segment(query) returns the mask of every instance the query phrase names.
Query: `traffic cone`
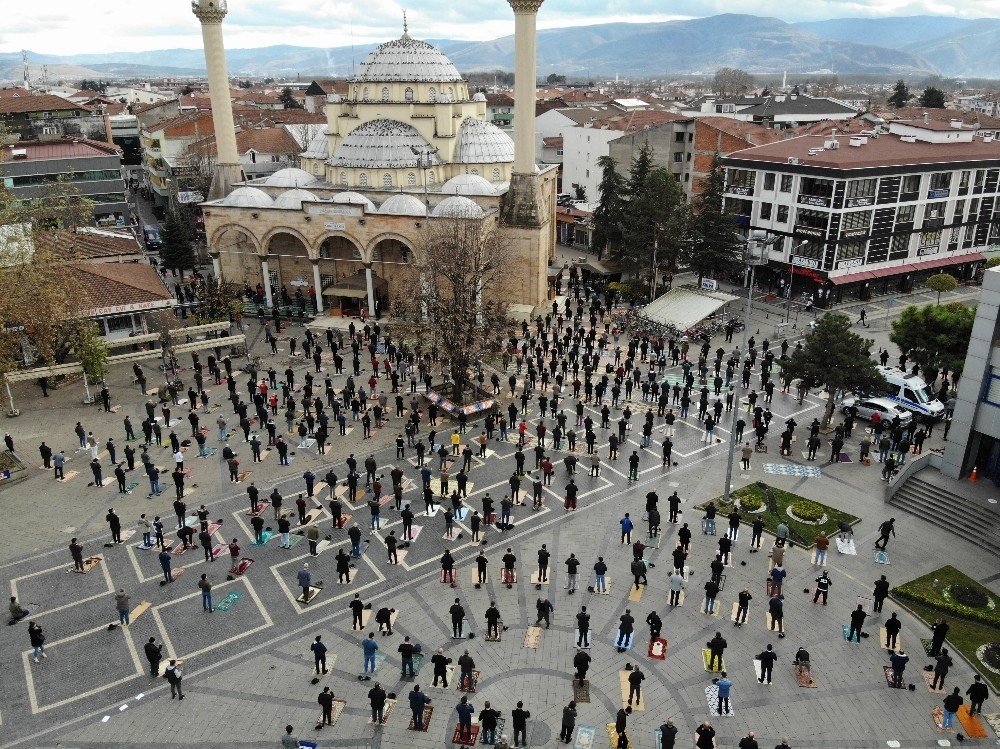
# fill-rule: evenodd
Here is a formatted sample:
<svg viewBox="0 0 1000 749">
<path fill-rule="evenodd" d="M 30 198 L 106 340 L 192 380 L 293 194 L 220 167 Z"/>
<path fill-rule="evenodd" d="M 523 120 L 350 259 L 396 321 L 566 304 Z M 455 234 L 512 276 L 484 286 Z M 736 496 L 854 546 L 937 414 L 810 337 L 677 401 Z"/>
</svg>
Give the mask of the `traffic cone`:
<svg viewBox="0 0 1000 749">
<path fill-rule="evenodd" d="M 974 467 L 969 477 L 969 482 L 976 482 L 978 479 L 978 467 L 974 466 Z"/>
</svg>

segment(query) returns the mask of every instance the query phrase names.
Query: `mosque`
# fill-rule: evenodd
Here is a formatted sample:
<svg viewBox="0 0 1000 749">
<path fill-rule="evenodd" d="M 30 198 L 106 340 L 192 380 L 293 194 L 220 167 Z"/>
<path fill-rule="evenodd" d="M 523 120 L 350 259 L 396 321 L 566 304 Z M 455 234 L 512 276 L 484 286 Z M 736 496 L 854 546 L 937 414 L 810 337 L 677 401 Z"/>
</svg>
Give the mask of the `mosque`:
<svg viewBox="0 0 1000 749">
<path fill-rule="evenodd" d="M 486 120 L 486 96 L 471 92 L 452 62 L 431 44 L 412 38 L 405 27 L 401 37 L 380 45 L 362 62 L 345 98 L 333 95 L 327 101 L 327 129 L 300 155 L 300 168 L 287 168 L 262 179 L 246 180 L 230 167 L 237 160 L 227 153 L 227 139 L 217 134 L 220 167 L 210 200 L 202 205 L 209 251 L 218 272 L 233 282 L 263 285 L 268 302 L 282 290 L 315 289 L 321 313 L 347 316 L 384 309 L 396 282 L 402 283 L 406 266 L 419 258 L 430 227 L 437 221 L 474 221 L 502 227 L 515 255 L 510 303 L 532 307 L 546 303 L 549 294 L 548 268 L 554 256 L 556 167 L 539 168 L 533 163 L 534 59 L 534 14 L 541 3 L 516 0 L 515 14 L 527 7 L 532 18 L 516 18 L 519 33 L 530 28 L 529 61 L 519 57 L 518 73 L 530 63 L 530 101 L 516 108 L 529 121 L 515 128 L 515 140 Z M 202 0 L 192 5 L 202 24 L 211 88 L 226 86 L 225 58 L 221 48 L 221 22 L 226 10 L 223 0 Z M 226 130 L 224 117 L 215 116 L 216 129 Z"/>
</svg>

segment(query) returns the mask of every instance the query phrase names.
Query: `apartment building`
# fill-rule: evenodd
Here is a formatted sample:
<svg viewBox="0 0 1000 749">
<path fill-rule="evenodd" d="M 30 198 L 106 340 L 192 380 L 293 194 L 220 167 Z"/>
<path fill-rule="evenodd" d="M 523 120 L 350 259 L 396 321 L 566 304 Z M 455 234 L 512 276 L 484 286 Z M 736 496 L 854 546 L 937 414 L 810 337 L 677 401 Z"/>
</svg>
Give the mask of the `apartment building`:
<svg viewBox="0 0 1000 749">
<path fill-rule="evenodd" d="M 722 159 L 727 171 L 726 206 L 748 230 L 763 230 L 782 239 L 770 249 L 768 266 L 762 269 L 761 282 L 774 292 L 812 295 L 820 306 L 850 298 L 867 299 L 874 293 L 908 292 L 928 276 L 945 270 L 961 280 L 971 280 L 983 265 L 983 250 L 1000 239 L 1000 144 L 989 131 L 983 134 L 927 118 L 889 122 L 887 126 L 858 135 L 829 135 L 801 136 L 735 152 Z"/>
</svg>

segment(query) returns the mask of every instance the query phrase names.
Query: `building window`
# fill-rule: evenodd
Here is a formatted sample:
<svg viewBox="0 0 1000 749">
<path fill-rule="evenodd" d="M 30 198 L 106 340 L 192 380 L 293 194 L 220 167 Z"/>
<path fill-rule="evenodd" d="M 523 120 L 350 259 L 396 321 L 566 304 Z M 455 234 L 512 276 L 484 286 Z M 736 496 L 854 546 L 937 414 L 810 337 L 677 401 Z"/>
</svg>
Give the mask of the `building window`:
<svg viewBox="0 0 1000 749">
<path fill-rule="evenodd" d="M 841 221 L 841 227 L 842 231 L 857 230 L 866 230 L 870 227 L 872 211 L 855 211 L 843 214 Z"/>
<path fill-rule="evenodd" d="M 852 207 L 866 205 L 874 205 L 877 187 L 877 179 L 872 178 L 870 179 L 862 179 L 850 180 L 847 185 L 845 207 Z"/>
<path fill-rule="evenodd" d="M 676 133 L 675 134 L 675 142 L 679 143 L 683 143 L 684 141 L 684 135 L 686 135 L 682 132 L 678 132 Z"/>
<path fill-rule="evenodd" d="M 909 252 L 910 234 L 898 234 L 893 236 L 888 256 L 889 260 L 894 260 L 906 258 Z"/>
<path fill-rule="evenodd" d="M 363 92 L 363 100 L 367 102 L 369 100 L 370 96 L 370 91 L 369 87 L 364 87 Z"/>
<path fill-rule="evenodd" d="M 825 233 L 827 229 L 829 217 L 828 213 L 821 211 L 800 208 L 797 212 L 796 217 L 796 227 L 804 227 L 821 231 Z"/>
<path fill-rule="evenodd" d="M 728 191 L 740 194 L 749 195 L 753 193 L 755 182 L 756 172 L 751 170 L 737 169 L 730 169 L 728 172 Z"/>
<path fill-rule="evenodd" d="M 970 181 L 971 173 L 970 171 L 962 171 L 960 174 L 959 193 L 964 194 L 968 190 Z"/>
<path fill-rule="evenodd" d="M 795 257 L 806 258 L 822 261 L 824 249 L 824 242 L 817 240 L 808 240 L 808 241 L 798 244 L 795 250 Z"/>
<path fill-rule="evenodd" d="M 437 95 L 437 89 L 433 86 L 429 88 L 428 95 L 429 101 L 433 103 L 436 101 Z"/>
<path fill-rule="evenodd" d="M 492 171 L 492 177 L 494 182 L 500 182 L 502 177 L 500 168 L 494 168 Z"/>
<path fill-rule="evenodd" d="M 780 191 L 783 192 L 789 193 L 792 191 L 792 187 L 793 179 L 792 175 L 786 174 L 782 174 L 780 182 Z"/>
<path fill-rule="evenodd" d="M 947 172 L 942 172 L 940 173 L 933 173 L 930 178 L 929 190 L 940 190 L 949 188 L 951 179 L 951 173 Z"/>
<path fill-rule="evenodd" d="M 902 224 L 912 225 L 915 217 L 916 206 L 909 205 L 911 206 L 901 206 L 897 208 L 896 221 L 895 223 L 897 227 Z"/>
<path fill-rule="evenodd" d="M 681 152 L 675 152 L 673 155 L 673 161 L 676 163 L 681 163 L 683 159 L 683 153 Z"/>
<path fill-rule="evenodd" d="M 382 177 L 382 184 L 384 188 L 391 188 L 393 185 L 393 178 L 391 173 L 384 173 Z"/>
<path fill-rule="evenodd" d="M 479 176 L 479 170 L 476 168 L 471 168 L 469 174 Z"/>
<path fill-rule="evenodd" d="M 941 243 L 942 233 L 939 229 L 930 231 L 921 232 L 919 246 L 920 249 L 935 249 L 939 248 Z"/>
<path fill-rule="evenodd" d="M 920 175 L 908 175 L 902 178 L 900 201 L 903 202 L 917 199 L 920 186 Z"/>
<path fill-rule="evenodd" d="M 775 186 L 775 173 L 764 173 L 763 188 L 765 190 L 773 191 Z"/>
<path fill-rule="evenodd" d="M 1000 376 L 994 372 L 990 374 L 985 390 L 985 394 L 982 399 L 988 403 L 995 406 L 1000 406 Z"/>
<path fill-rule="evenodd" d="M 845 260 L 850 260 L 864 257 L 866 242 L 852 242 L 840 245 L 837 252 L 837 259 L 838 263 Z"/>
<path fill-rule="evenodd" d="M 411 172 L 407 174 L 407 186 L 412 187 L 416 186 L 416 178 L 415 174 Z"/>
<path fill-rule="evenodd" d="M 772 213 L 772 204 L 768 203 L 762 203 L 760 207 L 760 220 L 770 220 Z"/>
<path fill-rule="evenodd" d="M 436 181 L 436 174 L 431 170 L 426 173 L 426 177 L 428 184 L 434 184 Z"/>
<path fill-rule="evenodd" d="M 348 186 L 348 176 L 346 171 L 341 171 L 340 174 L 339 181 L 342 186 Z"/>
<path fill-rule="evenodd" d="M 965 205 L 965 200 L 957 200 L 954 207 L 953 219 L 951 219 L 955 222 L 960 222 L 964 219 Z"/>
<path fill-rule="evenodd" d="M 390 92 L 388 87 L 383 87 L 381 91 L 381 102 L 390 102 Z"/>
<path fill-rule="evenodd" d="M 788 220 L 789 210 L 788 206 L 784 205 L 778 205 L 777 210 L 776 221 L 779 223 L 787 223 Z"/>
<path fill-rule="evenodd" d="M 367 173 L 362 173 L 359 178 L 359 186 L 364 188 L 368 187 L 368 177 Z"/>
<path fill-rule="evenodd" d="M 404 97 L 405 101 L 410 102 L 414 101 L 414 91 L 412 87 L 406 87 L 404 93 Z"/>
</svg>

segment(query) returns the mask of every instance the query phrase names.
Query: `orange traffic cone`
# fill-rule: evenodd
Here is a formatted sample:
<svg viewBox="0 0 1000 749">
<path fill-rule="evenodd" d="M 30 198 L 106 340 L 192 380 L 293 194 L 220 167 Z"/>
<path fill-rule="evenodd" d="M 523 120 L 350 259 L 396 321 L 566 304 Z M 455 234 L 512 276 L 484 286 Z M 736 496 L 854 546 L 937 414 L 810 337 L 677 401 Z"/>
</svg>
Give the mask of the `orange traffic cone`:
<svg viewBox="0 0 1000 749">
<path fill-rule="evenodd" d="M 978 469 L 975 465 L 969 477 L 969 482 L 976 482 L 978 479 Z"/>
</svg>

